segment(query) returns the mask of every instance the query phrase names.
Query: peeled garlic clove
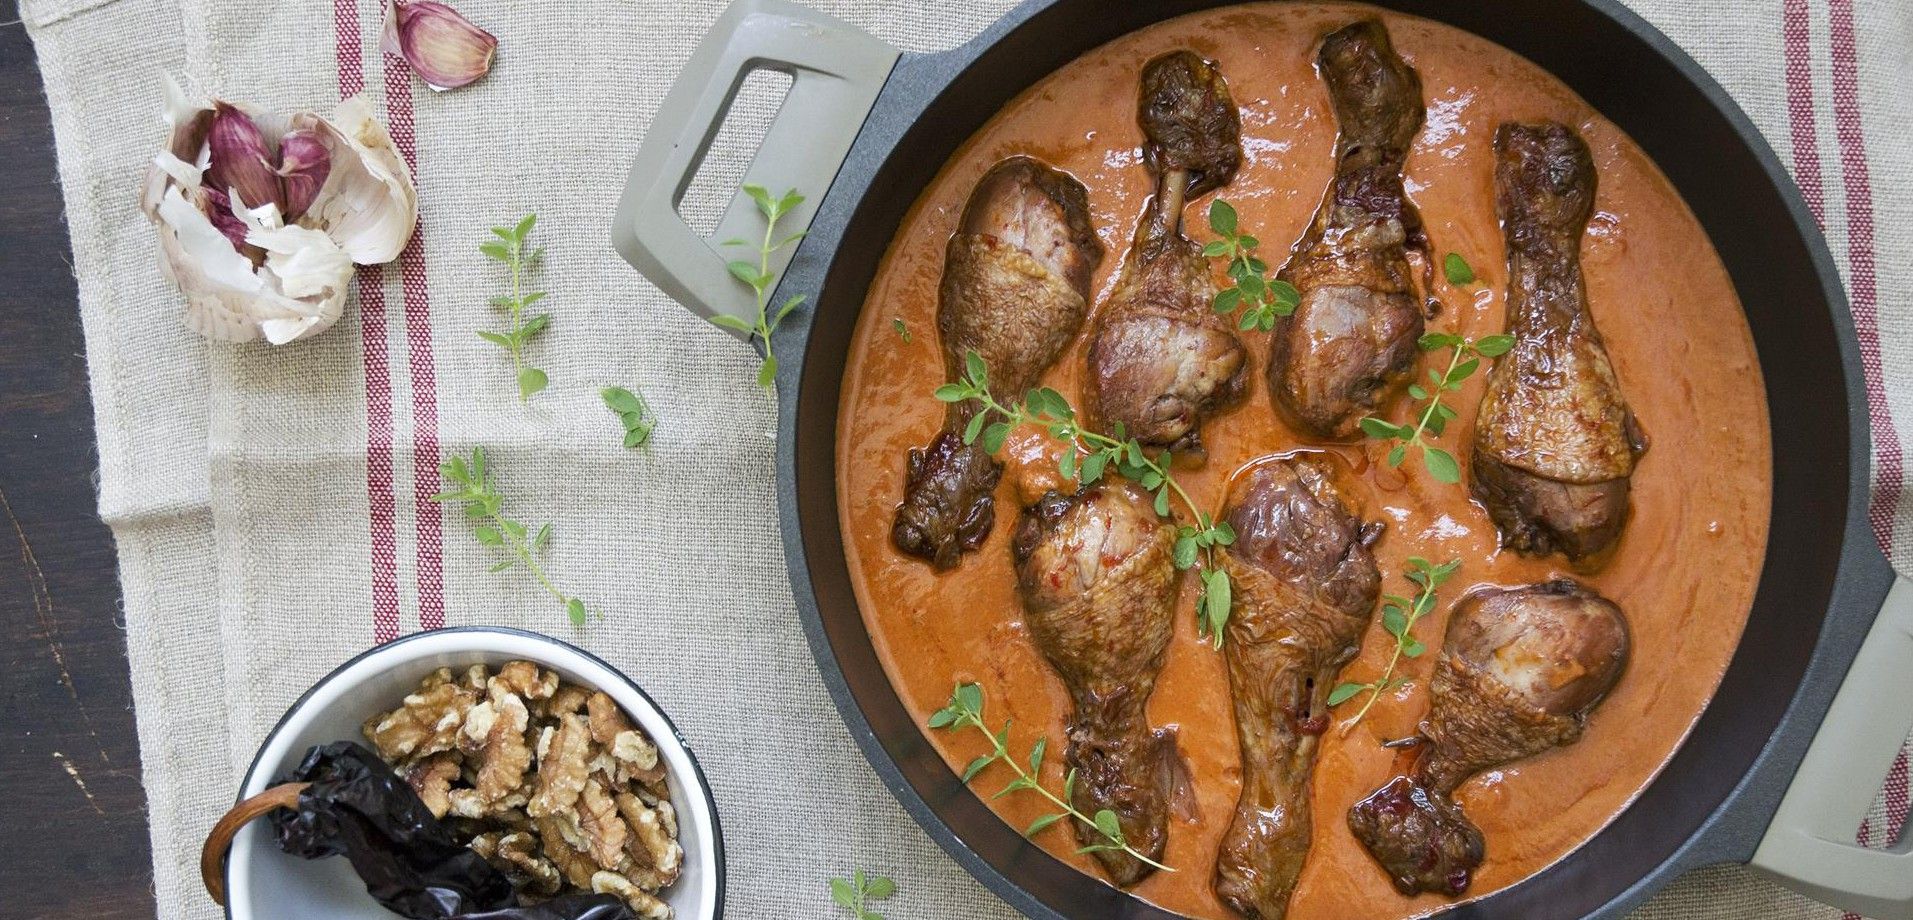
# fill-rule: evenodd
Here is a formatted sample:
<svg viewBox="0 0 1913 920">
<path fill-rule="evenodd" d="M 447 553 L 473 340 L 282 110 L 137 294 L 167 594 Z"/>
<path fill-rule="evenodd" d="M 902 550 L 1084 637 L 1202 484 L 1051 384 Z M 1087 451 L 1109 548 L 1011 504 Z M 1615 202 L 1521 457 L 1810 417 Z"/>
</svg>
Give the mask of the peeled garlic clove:
<svg viewBox="0 0 1913 920">
<path fill-rule="evenodd" d="M 497 38 L 477 27 L 451 7 L 433 0 L 388 0 L 382 47 L 386 52 L 402 56 L 429 87 L 439 91 L 465 86 L 483 77 L 489 70 L 497 45 Z"/>
<path fill-rule="evenodd" d="M 311 129 L 294 129 L 280 139 L 280 165 L 277 171 L 283 182 L 284 194 L 285 220 L 293 221 L 304 215 L 317 197 L 331 171 L 331 155 L 319 133 Z"/>
<path fill-rule="evenodd" d="M 240 200 L 246 207 L 259 207 L 270 203 L 284 210 L 284 195 L 279 178 L 272 165 L 275 157 L 262 132 L 250 116 L 228 103 L 216 102 L 209 137 L 210 163 L 204 180 L 220 190 L 236 190 Z"/>
</svg>

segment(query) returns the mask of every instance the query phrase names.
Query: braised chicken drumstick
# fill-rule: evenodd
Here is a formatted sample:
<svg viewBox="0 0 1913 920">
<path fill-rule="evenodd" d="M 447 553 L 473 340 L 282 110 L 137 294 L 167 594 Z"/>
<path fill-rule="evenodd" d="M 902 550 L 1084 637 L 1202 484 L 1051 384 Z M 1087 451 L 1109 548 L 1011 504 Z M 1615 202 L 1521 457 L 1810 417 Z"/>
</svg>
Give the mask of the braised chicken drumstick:
<svg viewBox="0 0 1913 920">
<path fill-rule="evenodd" d="M 1086 190 L 1075 178 L 1035 159 L 1018 156 L 1000 162 L 981 178 L 947 247 L 937 318 L 947 380 L 962 377 L 966 353 L 974 351 L 988 363 L 991 390 L 1007 399 L 1020 399 L 1076 336 L 1087 312 L 1088 283 L 1104 252 L 1090 225 Z M 972 401 L 949 405 L 943 428 L 928 447 L 910 451 L 904 492 L 891 532 L 896 548 L 947 569 L 986 538 L 994 522 L 993 495 L 1002 467 L 979 446 L 963 444 L 963 429 L 979 409 Z"/>
<path fill-rule="evenodd" d="M 1463 599 L 1451 620 L 1433 678 L 1431 712 L 1421 726 L 1421 747 L 1410 775 L 1395 779 L 1352 808 L 1347 818 L 1351 829 L 1406 896 L 1429 890 L 1456 896 L 1466 891 L 1485 853 L 1483 836 L 1452 799 L 1453 791 L 1475 773 L 1576 741 L 1590 712 L 1618 681 L 1630 650 L 1626 623 L 1617 605 L 1573 581 L 1561 580 L 1509 590 L 1481 592 Z"/>
<path fill-rule="evenodd" d="M 1145 162 L 1157 181 L 1156 192 L 1148 201 L 1114 293 L 1100 312 L 1089 354 L 1091 413 L 1106 431 L 1119 424 L 1143 445 L 1181 451 L 1201 451 L 1200 428 L 1204 416 L 1242 395 L 1246 352 L 1225 319 L 1211 308 L 1217 291 L 1201 246 L 1182 234 L 1184 203 L 1231 181 L 1241 160 L 1239 114 L 1221 75 L 1212 63 L 1189 51 L 1174 51 L 1149 61 L 1142 74 L 1139 120 L 1145 135 Z"/>
<path fill-rule="evenodd" d="M 1133 485 L 1104 483 L 1068 496 L 1052 491 L 1023 512 L 1013 544 L 1021 600 L 1034 643 L 1062 679 L 1074 704 L 1067 726 L 1066 764 L 1077 773 L 1071 804 L 1087 816 L 1107 808 L 1117 814 L 1126 843 L 1159 862 L 1167 839 L 1167 818 L 1177 782 L 1182 775 L 1173 731 L 1150 729 L 1145 712 L 1171 633 L 1179 582 L 1171 557 L 1175 528 L 1154 514 L 1152 498 Z M 1103 849 L 1095 854 L 1115 883 L 1128 887 L 1154 870 L 1125 851 Z M 1084 846 L 1105 842 L 1093 829 L 1077 825 L 1078 838 Z"/>
<path fill-rule="evenodd" d="M 1378 599 L 1380 576 L 1370 548 L 1380 534 L 1380 523 L 1364 524 L 1349 510 L 1323 467 L 1308 459 L 1279 461 L 1256 469 L 1225 515 L 1237 536 L 1222 562 L 1235 587 L 1225 647 L 1241 753 L 1242 789 L 1232 821 L 1220 844 L 1213 889 L 1226 904 L 1252 920 L 1277 920 L 1284 916 L 1311 841 L 1310 782 L 1320 736 L 1328 722 L 1326 699 L 1340 669 L 1355 656 Z"/>
<path fill-rule="evenodd" d="M 1278 277 L 1297 287 L 1301 301 L 1291 316 L 1278 319 L 1272 334 L 1268 377 L 1276 408 L 1291 425 L 1317 437 L 1346 438 L 1404 381 L 1413 364 L 1424 325 L 1406 254 L 1411 247 L 1428 256 L 1420 215 L 1403 190 L 1402 168 L 1424 117 L 1420 77 L 1395 52 L 1380 21 L 1366 19 L 1327 35 L 1318 54 L 1318 69 L 1327 86 L 1338 125 L 1335 174 L 1306 234 L 1297 242 Z"/>
<path fill-rule="evenodd" d="M 1471 490 L 1490 512 L 1505 545 L 1525 554 L 1544 555 L 1557 550 L 1575 561 L 1602 551 L 1619 536 L 1627 515 L 1630 477 L 1645 442 L 1621 392 L 1604 345 L 1590 312 L 1579 260 L 1580 240 L 1593 208 L 1597 175 L 1587 146 L 1573 130 L 1555 123 L 1502 124 L 1495 137 L 1497 207 L 1504 229 L 1509 270 L 1506 325 L 1517 342 L 1491 371 L 1475 427 Z"/>
</svg>

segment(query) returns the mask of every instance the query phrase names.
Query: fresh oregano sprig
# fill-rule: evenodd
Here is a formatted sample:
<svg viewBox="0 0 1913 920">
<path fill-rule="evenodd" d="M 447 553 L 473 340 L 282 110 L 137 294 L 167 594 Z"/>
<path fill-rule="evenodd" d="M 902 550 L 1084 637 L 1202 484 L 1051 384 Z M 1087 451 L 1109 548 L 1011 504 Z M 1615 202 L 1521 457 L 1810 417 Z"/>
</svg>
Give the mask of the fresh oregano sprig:
<svg viewBox="0 0 1913 920">
<path fill-rule="evenodd" d="M 976 683 L 959 683 L 954 688 L 948 704 L 931 715 L 927 723 L 930 728 L 951 731 L 973 728 L 991 740 L 992 750 L 972 760 L 962 774 L 962 781 L 967 785 L 993 763 L 1004 763 L 1016 777 L 991 798 L 1000 798 L 1017 791 L 1030 790 L 1039 794 L 1061 810 L 1038 818 L 1025 829 L 1024 836 L 1031 837 L 1065 818 L 1072 818 L 1097 832 L 1103 839 L 1077 850 L 1078 854 L 1106 851 L 1122 851 L 1151 866 L 1166 871 L 1176 871 L 1128 845 L 1122 831 L 1118 817 L 1113 810 L 1104 809 L 1087 816 L 1070 803 L 1077 778 L 1076 769 L 1069 770 L 1060 797 L 1041 784 L 1040 774 L 1048 738 L 1038 738 L 1027 758 L 1027 764 L 1009 754 L 1008 745 L 1010 724 L 1007 720 L 1000 730 L 992 731 L 983 720 L 984 697 L 982 687 Z"/>
<path fill-rule="evenodd" d="M 430 497 L 436 503 L 462 503 L 477 540 L 485 546 L 503 549 L 510 555 L 490 568 L 497 573 L 521 564 L 531 572 L 543 589 L 562 603 L 572 624 L 582 626 L 588 616 L 583 600 L 565 594 L 554 585 L 539 562 L 539 556 L 550 541 L 551 526 L 548 522 L 533 534 L 526 525 L 503 514 L 504 497 L 492 483 L 483 448 L 474 447 L 470 460 L 454 456 L 439 467 L 442 478 L 455 487 Z"/>
<path fill-rule="evenodd" d="M 757 205 L 765 220 L 765 229 L 761 241 L 726 240 L 724 246 L 756 246 L 756 260 L 734 260 L 727 263 L 731 275 L 754 290 L 757 315 L 754 323 L 724 314 L 712 316 L 711 321 L 720 326 L 744 333 L 761 344 L 764 356 L 757 379 L 759 387 L 769 388 L 775 380 L 778 362 L 772 350 L 771 336 L 785 318 L 805 300 L 804 295 L 795 295 L 787 299 L 774 313 L 770 312 L 769 301 L 776 279 L 770 269 L 771 258 L 777 252 L 801 240 L 805 235 L 802 230 L 779 238 L 776 234 L 778 222 L 806 199 L 794 189 L 786 191 L 782 196 L 774 197 L 762 186 L 747 184 L 742 189 Z"/>
<path fill-rule="evenodd" d="M 1411 633 L 1419 620 L 1434 609 L 1438 588 L 1450 579 L 1460 566 L 1460 558 L 1436 566 L 1422 557 L 1410 557 L 1404 576 L 1418 587 L 1413 599 L 1397 595 L 1385 595 L 1382 610 L 1382 627 L 1395 641 L 1395 647 L 1381 676 L 1369 682 L 1344 682 L 1334 687 L 1327 699 L 1328 706 L 1336 706 L 1366 692 L 1369 696 L 1355 716 L 1343 725 L 1341 733 L 1346 734 L 1361 721 L 1383 693 L 1403 685 L 1408 679 L 1395 675 L 1401 657 L 1417 658 L 1427 650 L 1425 644 Z"/>
<path fill-rule="evenodd" d="M 884 920 L 882 915 L 867 907 L 868 902 L 890 898 L 896 891 L 896 884 L 888 877 L 866 874 L 861 868 L 854 872 L 852 879 L 832 878 L 829 883 L 832 900 L 849 912 L 853 920 Z"/>
<path fill-rule="evenodd" d="M 536 214 L 528 214 L 512 227 L 494 227 L 491 232 L 498 238 L 482 242 L 479 248 L 484 255 L 507 266 L 510 273 L 510 293 L 492 297 L 491 303 L 507 312 L 510 324 L 506 331 L 478 331 L 479 336 L 505 349 L 510 355 L 521 401 L 545 388 L 549 382 L 545 371 L 525 364 L 523 353 L 526 344 L 548 327 L 551 317 L 546 313 L 524 318 L 525 309 L 543 299 L 547 293 L 525 291 L 523 285 L 527 273 L 543 256 L 543 246 L 528 250 L 526 240 L 536 222 Z"/>
<path fill-rule="evenodd" d="M 1363 418 L 1359 424 L 1364 433 L 1373 438 L 1398 441 L 1386 455 L 1387 466 L 1399 468 L 1410 448 L 1417 450 L 1428 473 L 1441 482 L 1452 484 L 1460 482 L 1460 468 L 1453 454 L 1429 443 L 1443 434 L 1447 423 L 1457 417 L 1456 410 L 1442 401 L 1442 394 L 1459 390 L 1463 382 L 1479 368 L 1482 358 L 1492 358 L 1504 354 L 1514 346 L 1514 337 L 1504 334 L 1492 335 L 1473 340 L 1451 333 L 1426 333 L 1418 341 L 1419 349 L 1430 352 L 1445 348 L 1453 349 L 1447 366 L 1444 370 L 1429 369 L 1429 387 L 1416 382 L 1409 387 L 1409 395 L 1423 405 L 1417 413 L 1413 424 L 1395 424 L 1374 416 Z"/>
<path fill-rule="evenodd" d="M 1277 317 L 1291 315 L 1300 303 L 1300 292 L 1288 282 L 1268 277 L 1268 264 L 1254 254 L 1260 242 L 1254 236 L 1239 232 L 1237 211 L 1226 201 L 1218 198 L 1211 203 L 1208 213 L 1210 228 L 1220 237 L 1204 245 L 1203 253 L 1207 258 L 1228 258 L 1227 273 L 1233 284 L 1217 293 L 1213 301 L 1214 311 L 1226 315 L 1240 310 L 1239 329 L 1244 330 L 1272 331 Z"/>
<path fill-rule="evenodd" d="M 1154 510 L 1160 517 L 1171 518 L 1171 495 L 1188 509 L 1196 523 L 1179 525 L 1173 553 L 1177 568 L 1187 570 L 1202 560 L 1197 608 L 1198 632 L 1220 649 L 1233 598 L 1229 577 L 1215 561 L 1216 548 L 1231 545 L 1236 536 L 1229 522 L 1213 520 L 1174 478 L 1169 451 L 1151 457 L 1135 438 L 1127 437 L 1119 422 L 1109 436 L 1082 425 L 1066 398 L 1050 387 L 1033 388 L 1018 405 L 1005 406 L 989 391 L 987 363 L 974 351 L 966 353 L 963 379 L 938 387 L 935 398 L 946 403 L 976 402 L 981 410 L 972 416 L 963 434 L 965 444 L 979 443 L 991 455 L 1000 451 L 1010 431 L 1025 424 L 1041 427 L 1052 437 L 1071 446 L 1058 463 L 1063 479 L 1090 486 L 1112 470 L 1154 494 Z"/>
<path fill-rule="evenodd" d="M 647 443 L 656 425 L 656 419 L 640 393 L 620 387 L 612 386 L 601 389 L 601 397 L 609 409 L 620 418 L 624 431 L 623 445 L 627 448 L 635 448 Z"/>
</svg>

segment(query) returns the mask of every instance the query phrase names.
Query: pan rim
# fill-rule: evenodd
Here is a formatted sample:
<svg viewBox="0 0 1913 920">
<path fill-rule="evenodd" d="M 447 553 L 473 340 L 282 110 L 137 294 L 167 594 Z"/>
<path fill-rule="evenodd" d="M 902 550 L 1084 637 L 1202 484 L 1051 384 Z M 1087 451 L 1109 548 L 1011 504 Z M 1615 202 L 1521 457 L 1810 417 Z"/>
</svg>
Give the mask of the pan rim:
<svg viewBox="0 0 1913 920">
<path fill-rule="evenodd" d="M 1739 778 L 1654 866 L 1630 885 L 1603 884 L 1613 895 L 1581 916 L 1616 917 L 1686 868 L 1748 857 L 1806 745 L 1837 684 L 1892 575 L 1865 525 L 1869 446 L 1858 345 L 1837 271 L 1817 225 L 1778 158 L 1747 116 L 1694 60 L 1641 18 L 1612 0 L 1559 0 L 1602 18 L 1665 63 L 1732 132 L 1740 152 L 1750 156 L 1787 215 L 1787 240 L 1798 242 L 1809 262 L 1799 272 L 1817 283 L 1844 381 L 1844 521 L 1823 623 L 1795 688 L 1787 694 L 1774 726 Z M 876 733 L 862 699 L 852 687 L 820 606 L 812 565 L 843 566 L 840 541 L 813 551 L 805 534 L 798 432 L 821 427 L 834 442 L 839 380 L 827 382 L 828 399 L 817 396 L 817 375 L 841 373 L 843 363 L 821 360 L 810 378 L 815 317 L 808 312 L 778 341 L 782 353 L 796 356 L 780 373 L 781 434 L 778 462 L 781 519 L 797 607 L 825 683 L 865 757 L 899 802 L 940 846 L 989 888 L 1032 917 L 1061 917 L 955 831 L 941 809 L 906 775 L 896 750 Z M 780 297 L 804 292 L 822 309 L 825 283 L 838 267 L 838 244 L 872 192 L 915 196 L 917 189 L 872 188 L 903 137 L 921 115 L 938 107 L 969 67 L 1048 11 L 1072 5 L 1076 0 L 1029 0 L 963 47 L 933 55 L 904 55 L 837 181 L 820 207 L 818 221 L 787 274 Z M 1499 916 L 1495 899 L 1551 876 L 1579 886 L 1594 883 L 1574 872 L 1558 872 L 1589 844 L 1614 830 L 1694 744 L 1717 700 L 1730 691 L 1726 676 L 1669 762 L 1627 809 L 1562 859 L 1528 879 L 1448 912 L 1456 916 Z M 1427 13 L 1417 0 L 1373 4 L 1457 25 L 1451 17 Z M 1190 0 L 1166 5 L 1157 20 L 1226 3 Z M 1121 916 L 1177 917 L 1129 896 Z M 828 482 L 829 530 L 836 529 L 834 464 L 813 474 Z M 1063 62 L 1109 39 L 1074 44 Z M 1728 666 L 1729 677 L 1742 667 L 1745 641 Z M 1760 581 L 1764 593 L 1774 562 L 1771 548 Z M 805 425 L 805 412 L 828 423 Z"/>
</svg>

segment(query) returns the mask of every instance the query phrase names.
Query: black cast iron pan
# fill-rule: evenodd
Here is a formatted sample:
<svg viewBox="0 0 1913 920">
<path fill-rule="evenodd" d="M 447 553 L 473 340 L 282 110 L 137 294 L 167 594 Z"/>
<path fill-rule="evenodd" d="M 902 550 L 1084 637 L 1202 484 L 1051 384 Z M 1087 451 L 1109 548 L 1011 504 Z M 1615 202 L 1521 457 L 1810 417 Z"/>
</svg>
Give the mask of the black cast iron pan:
<svg viewBox="0 0 1913 920">
<path fill-rule="evenodd" d="M 1748 861 L 1814 897 L 1884 920 L 1913 920 L 1913 841 L 1886 852 L 1860 849 L 1852 837 L 1913 717 L 1913 587 L 1898 588 L 1866 524 L 1869 444 L 1860 356 L 1838 277 L 1817 228 L 1783 169 L 1746 117 L 1692 60 L 1645 22 L 1611 0 L 1381 0 L 1380 6 L 1445 22 L 1493 40 L 1545 67 L 1633 137 L 1664 171 L 1708 230 L 1744 302 L 1762 365 L 1773 426 L 1774 524 L 1746 634 L 1712 703 L 1664 771 L 1622 815 L 1582 847 L 1528 881 L 1451 910 L 1454 918 L 1615 918 L 1690 867 Z M 1078 55 L 1134 29 L 1220 3 L 1209 0 L 1028 0 L 967 45 L 938 55 L 904 55 L 847 25 L 782 0 L 740 0 L 713 26 L 648 130 L 613 230 L 616 247 L 658 286 L 696 312 L 755 318 L 754 302 L 726 272 L 723 257 L 679 219 L 675 209 L 746 74 L 757 67 L 786 71 L 795 79 L 748 180 L 772 188 L 827 189 L 790 218 L 811 231 L 784 271 L 775 304 L 801 293 L 809 302 L 777 331 L 782 529 L 796 601 L 820 669 L 851 732 L 884 782 L 935 841 L 1007 902 L 1033 917 L 1162 918 L 1173 916 L 1064 865 L 1002 823 L 945 765 L 898 698 L 872 649 L 853 594 L 839 526 L 833 456 L 842 371 L 865 292 L 905 212 L 957 147 L 1017 93 Z M 738 200 L 713 238 L 761 233 L 750 202 Z"/>
</svg>

